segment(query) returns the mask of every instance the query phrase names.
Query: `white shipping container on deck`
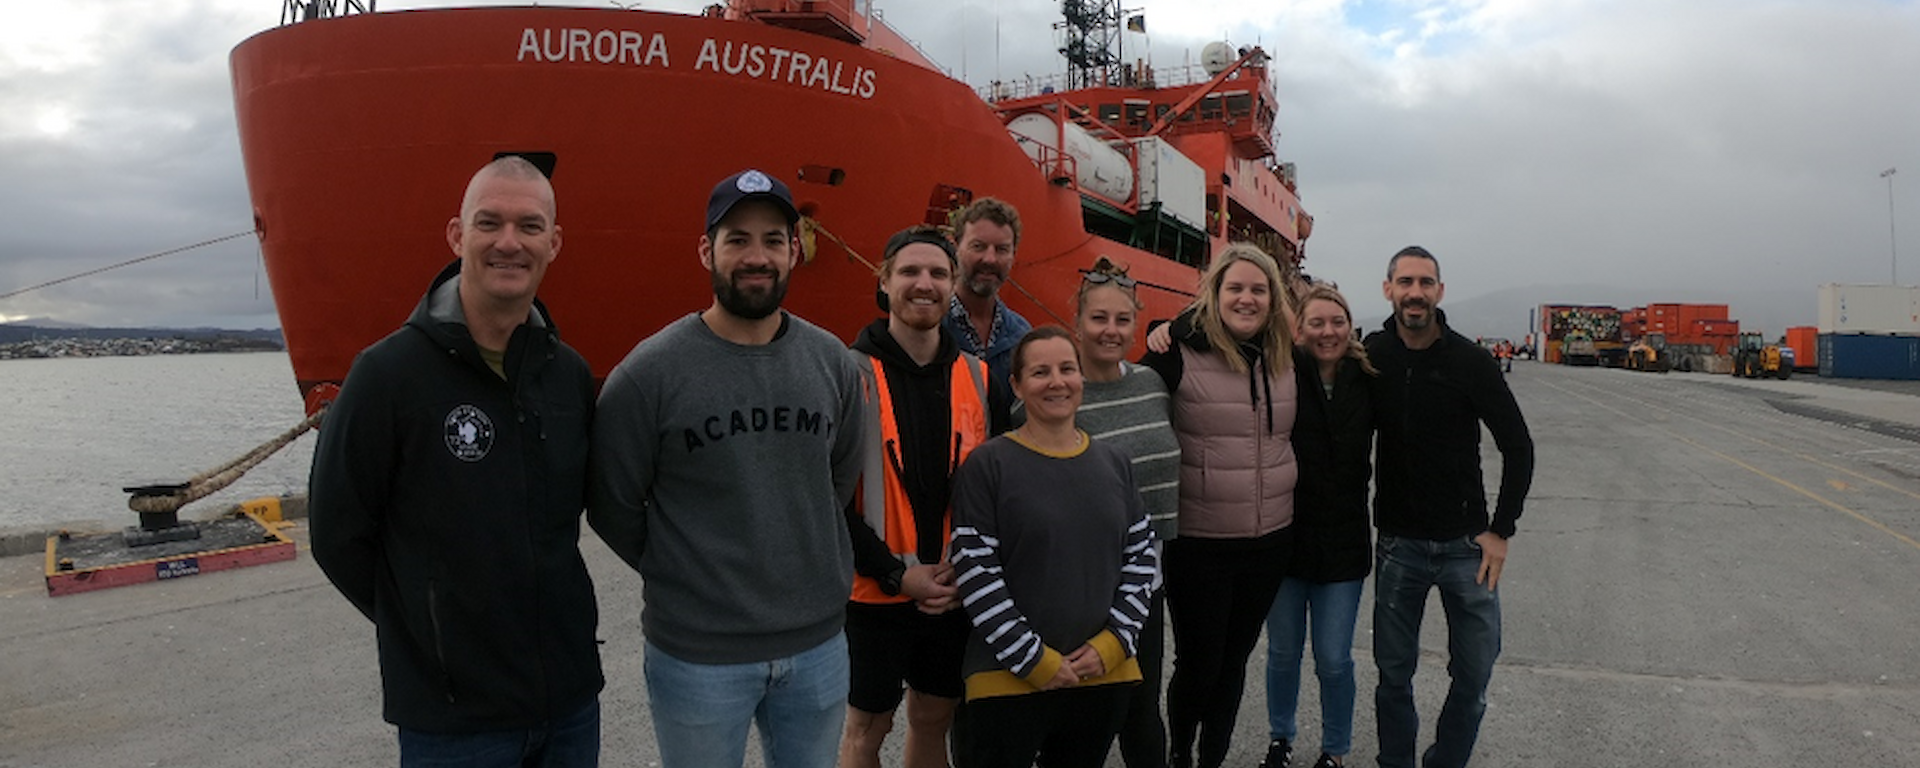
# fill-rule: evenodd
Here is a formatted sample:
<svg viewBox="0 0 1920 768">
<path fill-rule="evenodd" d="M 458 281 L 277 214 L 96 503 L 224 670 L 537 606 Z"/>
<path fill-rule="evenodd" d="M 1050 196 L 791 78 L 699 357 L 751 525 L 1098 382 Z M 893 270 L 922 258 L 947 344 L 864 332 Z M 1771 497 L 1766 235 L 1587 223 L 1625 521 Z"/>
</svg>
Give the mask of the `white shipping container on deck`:
<svg viewBox="0 0 1920 768">
<path fill-rule="evenodd" d="M 1920 286 L 1826 284 L 1819 287 L 1817 332 L 1821 334 L 1875 334 L 1908 335 L 1920 334 Z"/>
<path fill-rule="evenodd" d="M 1072 158 L 1077 183 L 1082 189 L 1094 192 L 1118 203 L 1124 203 L 1134 195 L 1134 172 L 1124 154 L 1091 135 L 1087 130 L 1071 122 L 1057 124 L 1051 116 L 1031 112 L 1007 123 L 1007 129 L 1029 157 L 1046 170 L 1064 154 Z"/>
<path fill-rule="evenodd" d="M 1205 231 L 1205 173 L 1197 164 L 1159 137 L 1144 137 L 1135 142 L 1139 166 L 1139 192 L 1141 208 L 1160 201 L 1163 211 L 1176 219 L 1197 229 Z"/>
</svg>

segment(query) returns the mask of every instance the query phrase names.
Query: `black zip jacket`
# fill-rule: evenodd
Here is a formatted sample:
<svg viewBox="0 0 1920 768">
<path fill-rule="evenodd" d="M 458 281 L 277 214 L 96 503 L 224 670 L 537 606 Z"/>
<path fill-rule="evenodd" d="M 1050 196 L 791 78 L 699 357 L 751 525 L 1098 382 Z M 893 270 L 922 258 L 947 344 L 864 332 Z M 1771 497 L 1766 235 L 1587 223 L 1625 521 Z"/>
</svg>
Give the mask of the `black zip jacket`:
<svg viewBox="0 0 1920 768">
<path fill-rule="evenodd" d="M 1300 475 L 1294 494 L 1294 556 L 1289 559 L 1287 575 L 1320 584 L 1361 579 L 1369 573 L 1373 556 L 1367 500 L 1374 426 L 1369 377 L 1354 358 L 1343 358 L 1336 370 L 1332 397 L 1328 397 L 1318 374 L 1318 361 L 1305 351 L 1296 349 L 1294 358 L 1298 388 L 1298 408 L 1291 438 Z"/>
<path fill-rule="evenodd" d="M 1367 336 L 1365 346 L 1380 375 L 1373 378 L 1373 405 L 1378 432 L 1375 469 L 1374 521 L 1381 534 L 1437 541 L 1489 532 L 1511 539 L 1532 480 L 1535 450 L 1524 418 L 1496 362 L 1488 352 L 1447 326 L 1445 312 L 1435 309 L 1442 336 L 1426 350 L 1409 350 L 1398 336 L 1396 320 L 1390 317 L 1382 329 Z M 1490 522 L 1480 463 L 1481 422 L 1485 423 L 1504 459 L 1499 496 Z"/>
<path fill-rule="evenodd" d="M 441 272 L 405 326 L 361 352 L 322 424 L 310 476 L 309 511 L 313 557 L 341 593 L 376 625 L 386 721 L 418 731 L 452 733 L 528 728 L 585 707 L 604 686 L 596 641 L 597 609 L 592 583 L 578 547 L 594 387 L 584 358 L 560 342 L 543 305 L 536 302 L 528 321 L 514 331 L 505 355 L 505 380 L 485 364 L 464 323 L 457 296 L 458 260 Z"/>
<path fill-rule="evenodd" d="M 924 366 L 918 365 L 890 334 L 888 318 L 881 318 L 860 331 L 852 347 L 855 352 L 873 356 L 880 362 L 879 373 L 886 377 L 902 442 L 891 455 L 899 457 L 903 482 L 912 506 L 919 538 L 917 555 L 922 562 L 933 563 L 941 559 L 947 547 L 944 524 L 951 498 L 951 478 L 958 465 L 952 460 L 954 431 L 951 422 L 951 368 L 961 351 L 944 324 L 939 329 L 940 343 L 934 359 Z M 893 556 L 883 538 L 866 523 L 857 504 L 849 504 L 846 514 L 855 557 L 855 573 L 886 582 L 905 572 L 905 564 Z M 987 396 L 990 437 L 1008 430 L 1010 394 L 1007 384 L 989 379 Z"/>
</svg>

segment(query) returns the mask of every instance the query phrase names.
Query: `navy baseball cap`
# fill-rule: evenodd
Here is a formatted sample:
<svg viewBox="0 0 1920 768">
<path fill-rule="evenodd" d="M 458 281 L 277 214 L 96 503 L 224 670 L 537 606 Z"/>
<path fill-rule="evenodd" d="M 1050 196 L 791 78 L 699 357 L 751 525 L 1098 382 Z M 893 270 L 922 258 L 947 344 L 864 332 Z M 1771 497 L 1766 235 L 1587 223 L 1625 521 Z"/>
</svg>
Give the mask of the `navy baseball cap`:
<svg viewBox="0 0 1920 768">
<path fill-rule="evenodd" d="M 742 202 L 750 200 L 764 200 L 774 203 L 784 215 L 789 225 L 796 224 L 800 217 L 788 187 L 778 179 L 758 170 L 748 169 L 737 173 L 720 182 L 711 193 L 707 209 L 706 230 L 712 231 L 727 214 Z"/>
</svg>

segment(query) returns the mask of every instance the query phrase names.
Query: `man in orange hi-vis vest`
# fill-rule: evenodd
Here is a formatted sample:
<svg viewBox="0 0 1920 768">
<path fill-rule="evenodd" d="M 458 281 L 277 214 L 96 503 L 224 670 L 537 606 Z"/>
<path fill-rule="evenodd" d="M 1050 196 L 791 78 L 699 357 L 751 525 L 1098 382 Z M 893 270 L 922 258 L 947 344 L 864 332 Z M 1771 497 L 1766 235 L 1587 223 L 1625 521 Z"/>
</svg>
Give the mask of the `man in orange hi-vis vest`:
<svg viewBox="0 0 1920 768">
<path fill-rule="evenodd" d="M 956 598 L 952 568 L 945 557 L 950 536 L 950 478 L 967 454 L 1005 424 L 1006 384 L 993 384 L 981 359 L 960 350 L 944 324 L 959 264 L 954 247 L 937 227 L 914 227 L 896 234 L 887 243 L 881 268 L 880 301 L 889 314 L 861 331 L 852 348 L 868 391 L 866 456 L 858 496 L 847 512 L 857 568 L 846 625 L 851 667 L 846 730 L 840 754 L 840 768 L 878 768 L 880 750 L 903 696 L 907 699 L 906 768 L 944 768 L 947 758 L 946 735 L 963 688 L 961 664 L 971 624 Z"/>
</svg>

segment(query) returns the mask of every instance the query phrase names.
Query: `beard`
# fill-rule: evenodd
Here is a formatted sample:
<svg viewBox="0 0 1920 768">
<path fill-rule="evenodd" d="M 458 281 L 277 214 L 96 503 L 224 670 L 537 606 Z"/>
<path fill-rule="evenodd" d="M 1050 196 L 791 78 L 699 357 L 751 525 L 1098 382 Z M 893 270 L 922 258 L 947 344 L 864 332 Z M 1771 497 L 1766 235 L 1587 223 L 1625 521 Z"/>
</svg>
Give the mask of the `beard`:
<svg viewBox="0 0 1920 768">
<path fill-rule="evenodd" d="M 945 302 L 936 301 L 934 308 L 939 311 L 921 311 L 922 307 L 910 304 L 904 299 L 899 303 L 906 306 L 893 305 L 890 310 L 891 316 L 910 328 L 920 331 L 932 330 L 940 326 L 945 320 L 947 306 Z"/>
<path fill-rule="evenodd" d="M 988 297 L 996 296 L 999 287 L 1004 283 L 1006 278 L 1005 273 L 986 269 L 977 269 L 968 275 L 966 285 L 970 292 L 977 296 Z"/>
<path fill-rule="evenodd" d="M 1396 320 L 1403 327 L 1413 330 L 1424 330 L 1432 323 L 1436 315 L 1430 303 L 1423 301 L 1408 301 L 1399 305 L 1396 310 Z M 1408 308 L 1419 308 L 1425 310 L 1424 314 L 1419 318 L 1410 318 L 1407 313 Z"/>
<path fill-rule="evenodd" d="M 731 277 L 724 276 L 715 268 L 711 273 L 712 289 L 718 303 L 729 313 L 747 320 L 759 320 L 769 316 L 779 309 L 788 289 L 788 280 L 772 269 L 754 270 L 736 270 Z M 774 284 L 769 289 L 742 289 L 735 284 L 741 276 L 765 274 L 774 276 Z"/>
</svg>

